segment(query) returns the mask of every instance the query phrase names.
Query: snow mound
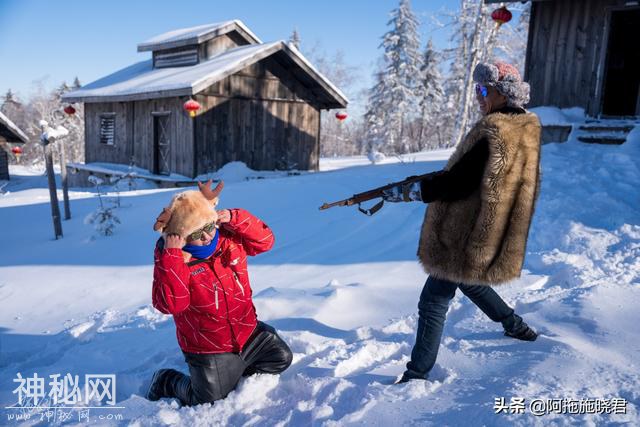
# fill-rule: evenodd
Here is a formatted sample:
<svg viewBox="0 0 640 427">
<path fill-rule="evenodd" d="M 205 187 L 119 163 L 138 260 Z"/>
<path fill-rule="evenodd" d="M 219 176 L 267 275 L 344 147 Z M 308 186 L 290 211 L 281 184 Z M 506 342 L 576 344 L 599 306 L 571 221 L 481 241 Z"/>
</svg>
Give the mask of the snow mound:
<svg viewBox="0 0 640 427">
<path fill-rule="evenodd" d="M 561 108 L 546 106 L 532 108 L 529 110 L 537 115 L 540 121 L 543 126 L 556 125 L 569 125 L 573 123 L 583 122 L 585 118 L 584 109 L 578 107 L 559 109 Z"/>
</svg>

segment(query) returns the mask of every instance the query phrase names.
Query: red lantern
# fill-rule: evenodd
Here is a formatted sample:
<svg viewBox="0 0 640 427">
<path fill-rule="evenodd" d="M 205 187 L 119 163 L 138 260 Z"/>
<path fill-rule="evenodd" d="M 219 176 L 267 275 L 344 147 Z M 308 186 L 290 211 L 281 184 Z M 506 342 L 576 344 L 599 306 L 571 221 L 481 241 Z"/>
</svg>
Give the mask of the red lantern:
<svg viewBox="0 0 640 427">
<path fill-rule="evenodd" d="M 16 146 L 12 148 L 12 152 L 16 158 L 17 161 L 21 160 L 20 159 L 20 157 L 23 153 L 22 147 Z"/>
<path fill-rule="evenodd" d="M 337 112 L 335 116 L 338 120 L 342 122 L 343 121 L 348 117 L 347 113 L 343 112 Z"/>
<path fill-rule="evenodd" d="M 493 11 L 491 15 L 492 18 L 496 23 L 498 27 L 505 23 L 510 21 L 512 18 L 512 13 L 505 7 L 507 6 L 503 6 Z"/>
<path fill-rule="evenodd" d="M 70 116 L 75 114 L 76 110 L 73 106 L 69 105 L 64 108 L 64 112 Z"/>
<path fill-rule="evenodd" d="M 192 99 L 190 99 L 184 103 L 184 109 L 189 112 L 190 117 L 192 117 L 192 118 L 196 116 L 196 112 L 201 108 L 201 105 L 196 101 Z"/>
</svg>

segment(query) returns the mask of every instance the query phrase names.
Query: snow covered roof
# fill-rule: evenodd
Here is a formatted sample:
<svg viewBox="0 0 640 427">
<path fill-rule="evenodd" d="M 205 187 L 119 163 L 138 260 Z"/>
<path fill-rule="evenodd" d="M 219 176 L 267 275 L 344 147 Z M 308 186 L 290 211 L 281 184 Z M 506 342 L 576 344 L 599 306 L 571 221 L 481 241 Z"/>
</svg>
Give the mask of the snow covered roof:
<svg viewBox="0 0 640 427">
<path fill-rule="evenodd" d="M 187 28 L 170 31 L 151 38 L 137 45 L 138 52 L 149 51 L 173 48 L 190 45 L 199 44 L 216 37 L 230 32 L 235 31 L 251 44 L 257 44 L 262 43 L 260 39 L 239 20 L 234 20 L 217 23 L 209 24 Z"/>
<path fill-rule="evenodd" d="M 0 138 L 6 139 L 6 142 L 13 143 L 28 143 L 28 138 L 21 129 L 20 129 L 8 118 L 0 112 Z"/>
<path fill-rule="evenodd" d="M 245 68 L 263 59 L 276 54 L 302 71 L 301 75 L 306 79 L 305 83 L 312 86 L 316 95 L 322 98 L 323 108 L 345 108 L 349 100 L 342 92 L 308 62 L 296 48 L 282 41 L 276 42 L 241 46 L 227 50 L 205 61 L 192 66 L 184 67 L 153 68 L 152 60 L 139 62 L 63 95 L 62 99 L 67 102 L 117 102 L 181 96 L 189 96 L 199 93 L 214 83 Z"/>
</svg>

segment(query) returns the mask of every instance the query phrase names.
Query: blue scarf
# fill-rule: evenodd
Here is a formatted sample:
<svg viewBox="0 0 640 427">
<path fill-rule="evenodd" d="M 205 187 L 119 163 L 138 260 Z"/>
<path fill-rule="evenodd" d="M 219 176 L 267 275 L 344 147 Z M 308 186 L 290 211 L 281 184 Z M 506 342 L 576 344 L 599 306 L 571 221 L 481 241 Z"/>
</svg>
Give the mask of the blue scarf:
<svg viewBox="0 0 640 427">
<path fill-rule="evenodd" d="M 210 244 L 206 245 L 195 245 L 187 244 L 181 249 L 189 253 L 194 257 L 198 259 L 205 259 L 209 257 L 213 254 L 216 249 L 218 241 L 219 233 L 216 228 L 216 233 Z"/>
</svg>

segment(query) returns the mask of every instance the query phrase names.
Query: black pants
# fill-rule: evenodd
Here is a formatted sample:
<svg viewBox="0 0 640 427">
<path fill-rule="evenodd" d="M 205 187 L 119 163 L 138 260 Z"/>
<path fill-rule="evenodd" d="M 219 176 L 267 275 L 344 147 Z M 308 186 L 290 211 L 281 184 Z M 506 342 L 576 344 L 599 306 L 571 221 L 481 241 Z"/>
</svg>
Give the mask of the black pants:
<svg viewBox="0 0 640 427">
<path fill-rule="evenodd" d="M 259 373 L 279 374 L 289 367 L 292 361 L 292 353 L 288 346 L 277 334 L 274 328 L 262 322 L 258 322 L 257 328 L 247 342 L 241 353 L 199 354 L 183 352 L 189 368 L 190 377 L 176 370 L 171 370 L 167 375 L 164 390 L 164 397 L 177 397 L 184 406 L 192 406 L 225 398 L 237 385 L 241 377 Z"/>
</svg>

